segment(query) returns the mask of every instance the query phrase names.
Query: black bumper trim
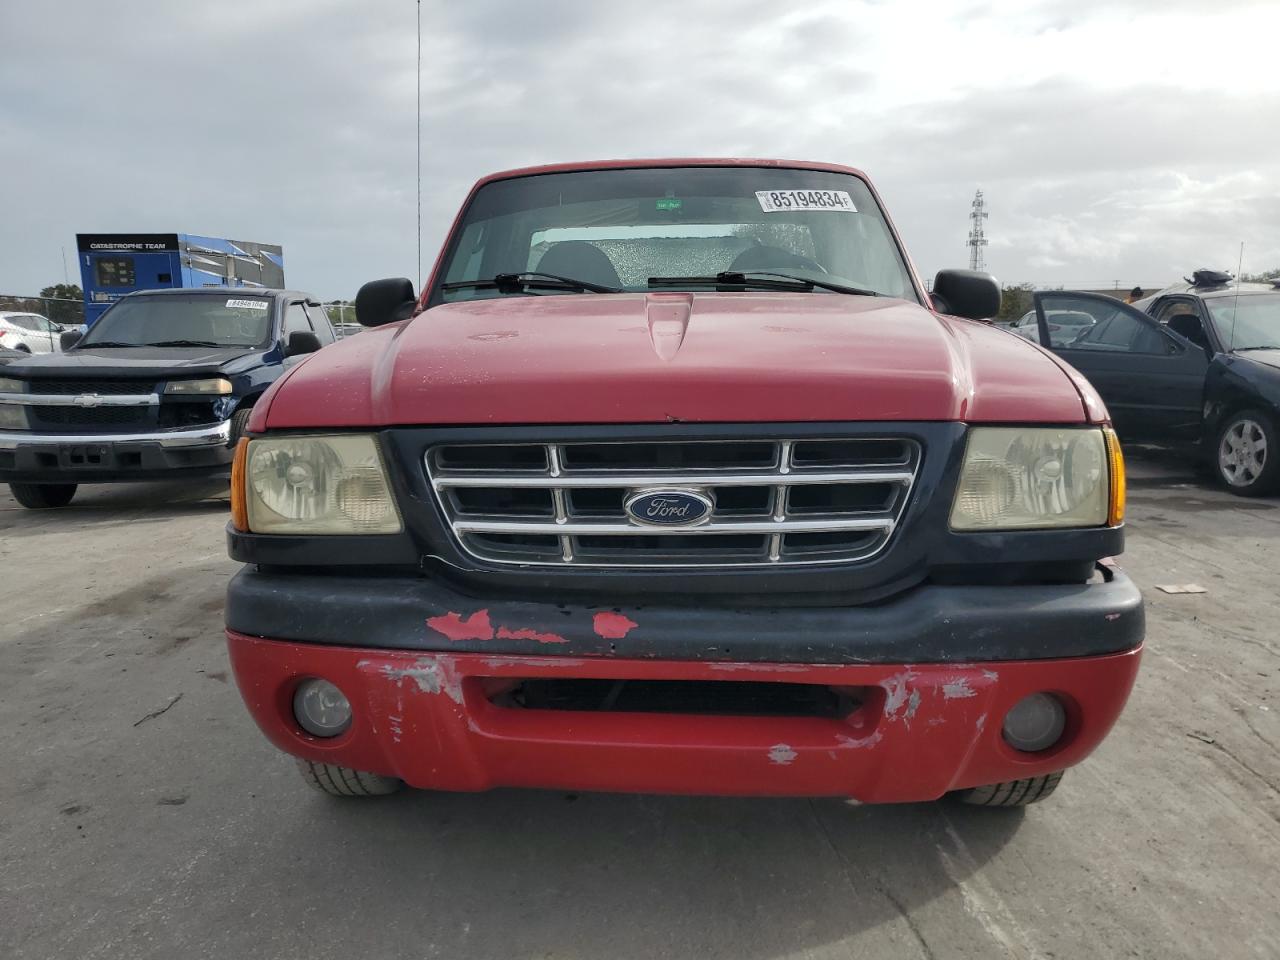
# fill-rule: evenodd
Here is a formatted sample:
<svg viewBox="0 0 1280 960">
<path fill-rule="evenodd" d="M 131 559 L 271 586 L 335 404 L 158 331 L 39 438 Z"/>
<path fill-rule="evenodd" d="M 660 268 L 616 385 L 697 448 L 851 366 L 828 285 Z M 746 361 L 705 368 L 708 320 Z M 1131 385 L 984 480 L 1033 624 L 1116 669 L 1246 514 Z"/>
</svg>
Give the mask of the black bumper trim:
<svg viewBox="0 0 1280 960">
<path fill-rule="evenodd" d="M 947 663 L 1070 658 L 1101 655 L 1133 649 L 1143 641 L 1144 613 L 1141 595 L 1132 581 L 1119 571 L 1100 568 L 1103 575 L 1088 584 L 1019 586 L 920 586 L 882 604 L 860 607 L 734 608 L 727 606 L 593 606 L 483 599 L 462 594 L 435 580 L 406 577 L 389 578 L 303 575 L 245 569 L 228 586 L 226 627 L 247 635 L 290 641 L 372 648 L 540 656 L 612 656 L 653 659 L 796 663 Z"/>
<path fill-rule="evenodd" d="M 0 448 L 0 482 L 68 483 L 124 482 L 208 475 L 229 474 L 234 449 L 221 442 L 167 446 L 160 437 L 139 437 L 127 439 L 79 440 L 75 438 L 54 442 L 43 436 L 38 442 L 20 443 L 10 449 Z"/>
</svg>

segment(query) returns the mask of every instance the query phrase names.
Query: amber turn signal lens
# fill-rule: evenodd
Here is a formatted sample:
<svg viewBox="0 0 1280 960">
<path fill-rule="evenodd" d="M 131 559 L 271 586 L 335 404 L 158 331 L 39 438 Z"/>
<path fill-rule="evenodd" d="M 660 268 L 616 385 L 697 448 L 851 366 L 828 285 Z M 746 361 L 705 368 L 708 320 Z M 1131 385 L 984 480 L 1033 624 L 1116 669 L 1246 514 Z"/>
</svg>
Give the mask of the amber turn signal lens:
<svg viewBox="0 0 1280 960">
<path fill-rule="evenodd" d="M 238 531 L 248 532 L 248 523 L 246 489 L 246 467 L 249 439 L 242 437 L 237 443 L 231 471 L 231 519 L 233 527 Z"/>
<path fill-rule="evenodd" d="M 1110 479 L 1108 521 L 1108 526 L 1117 526 L 1123 522 L 1125 512 L 1126 484 L 1124 458 L 1118 437 L 1112 428 L 1104 427 L 1104 434 L 1106 445 Z"/>
</svg>

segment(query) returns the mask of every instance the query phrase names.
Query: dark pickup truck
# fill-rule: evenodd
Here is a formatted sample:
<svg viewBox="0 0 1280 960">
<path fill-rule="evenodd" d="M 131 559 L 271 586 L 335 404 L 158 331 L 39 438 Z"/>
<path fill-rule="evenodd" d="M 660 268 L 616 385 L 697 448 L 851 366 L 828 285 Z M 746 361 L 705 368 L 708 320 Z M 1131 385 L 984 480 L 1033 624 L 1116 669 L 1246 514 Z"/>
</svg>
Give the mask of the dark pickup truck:
<svg viewBox="0 0 1280 960">
<path fill-rule="evenodd" d="M 334 341 L 333 328 L 316 298 L 297 291 L 217 288 L 138 292 L 118 300 L 86 333 L 63 333 L 63 351 L 23 359 L 0 368 L 0 482 L 8 482 L 16 501 L 29 508 L 59 507 L 70 503 L 79 484 L 228 473 L 234 447 L 254 403 L 273 382 L 302 357 Z"/>
</svg>

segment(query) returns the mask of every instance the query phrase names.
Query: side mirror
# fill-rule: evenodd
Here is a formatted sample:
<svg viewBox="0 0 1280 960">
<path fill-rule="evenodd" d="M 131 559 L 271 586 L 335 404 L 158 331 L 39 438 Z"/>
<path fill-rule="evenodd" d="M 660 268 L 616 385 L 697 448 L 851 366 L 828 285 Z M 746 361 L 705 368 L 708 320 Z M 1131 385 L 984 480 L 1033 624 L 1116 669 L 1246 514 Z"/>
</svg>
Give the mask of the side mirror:
<svg viewBox="0 0 1280 960">
<path fill-rule="evenodd" d="M 936 275 L 932 292 L 933 307 L 937 312 L 976 320 L 988 319 L 999 314 L 1001 302 L 1001 289 L 998 281 L 990 274 L 971 270 L 951 269 L 939 271 Z"/>
<path fill-rule="evenodd" d="M 376 327 L 411 317 L 416 304 L 413 282 L 406 278 L 396 278 L 371 281 L 360 288 L 355 299 L 356 320 L 364 327 Z"/>
<path fill-rule="evenodd" d="M 76 345 L 81 339 L 83 335 L 79 330 L 63 330 L 59 336 L 59 341 L 61 350 L 65 351 Z"/>
<path fill-rule="evenodd" d="M 321 342 L 315 333 L 308 331 L 294 331 L 289 335 L 284 352 L 286 357 L 316 352 L 321 349 Z"/>
</svg>

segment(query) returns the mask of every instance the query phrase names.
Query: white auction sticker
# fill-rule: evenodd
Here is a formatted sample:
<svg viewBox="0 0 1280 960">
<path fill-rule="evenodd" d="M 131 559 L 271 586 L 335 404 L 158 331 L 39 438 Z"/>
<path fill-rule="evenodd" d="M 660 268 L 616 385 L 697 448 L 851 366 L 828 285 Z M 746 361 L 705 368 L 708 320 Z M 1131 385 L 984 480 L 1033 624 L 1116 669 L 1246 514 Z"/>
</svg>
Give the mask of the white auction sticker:
<svg viewBox="0 0 1280 960">
<path fill-rule="evenodd" d="M 258 310 L 266 311 L 269 307 L 268 303 L 262 300 L 228 299 L 225 305 L 228 308 L 236 308 Z"/>
<path fill-rule="evenodd" d="M 818 190 L 776 190 L 772 191 L 756 191 L 756 196 L 763 212 L 811 211 L 857 212 L 850 195 L 844 191 Z"/>
</svg>

